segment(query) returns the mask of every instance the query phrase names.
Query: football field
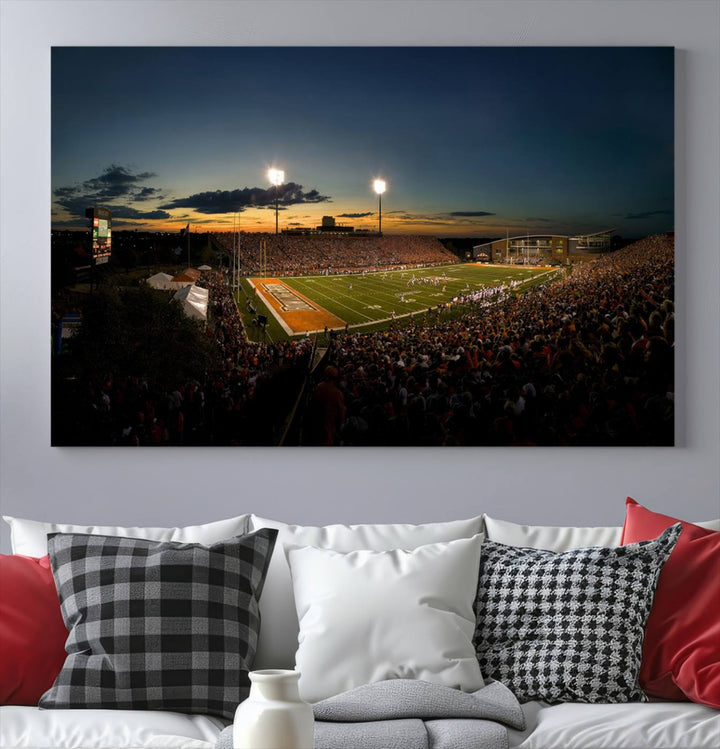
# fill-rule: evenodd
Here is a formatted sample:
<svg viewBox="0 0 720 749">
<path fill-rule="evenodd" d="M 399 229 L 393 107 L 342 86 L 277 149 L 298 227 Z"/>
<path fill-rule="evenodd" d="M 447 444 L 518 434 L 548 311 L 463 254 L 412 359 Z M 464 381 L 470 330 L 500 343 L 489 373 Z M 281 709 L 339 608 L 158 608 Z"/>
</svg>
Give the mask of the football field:
<svg viewBox="0 0 720 749">
<path fill-rule="evenodd" d="M 260 332 L 252 326 L 253 313 L 248 310 L 248 299 L 257 313 L 266 315 L 269 320 L 266 335 L 271 341 L 327 329 L 349 329 L 358 331 L 371 330 L 386 326 L 394 319 L 401 320 L 451 302 L 455 298 L 479 289 L 517 281 L 519 293 L 532 285 L 548 281 L 558 270 L 544 267 L 517 267 L 480 264 L 455 264 L 435 267 L 360 274 L 271 278 L 254 277 L 242 280 L 238 306 L 244 317 L 249 338 L 261 340 Z"/>
</svg>

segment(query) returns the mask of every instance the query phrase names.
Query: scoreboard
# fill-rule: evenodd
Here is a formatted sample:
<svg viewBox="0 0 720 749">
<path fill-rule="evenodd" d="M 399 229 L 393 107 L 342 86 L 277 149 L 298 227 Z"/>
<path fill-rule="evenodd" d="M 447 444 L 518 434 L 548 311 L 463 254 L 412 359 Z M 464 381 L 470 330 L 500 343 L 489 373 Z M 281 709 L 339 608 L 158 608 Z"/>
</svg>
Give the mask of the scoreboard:
<svg viewBox="0 0 720 749">
<path fill-rule="evenodd" d="M 109 210 L 101 207 L 86 208 L 86 216 L 90 222 L 89 228 L 91 229 L 91 253 L 94 265 L 107 263 L 111 255 L 112 235 L 112 215 Z"/>
</svg>

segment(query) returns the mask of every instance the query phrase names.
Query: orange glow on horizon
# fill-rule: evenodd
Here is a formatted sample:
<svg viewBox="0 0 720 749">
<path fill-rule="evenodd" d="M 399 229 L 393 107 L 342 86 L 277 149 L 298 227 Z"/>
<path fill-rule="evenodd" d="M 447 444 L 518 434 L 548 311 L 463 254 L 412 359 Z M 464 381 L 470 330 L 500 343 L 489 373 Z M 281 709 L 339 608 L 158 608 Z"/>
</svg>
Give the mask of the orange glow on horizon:
<svg viewBox="0 0 720 749">
<path fill-rule="evenodd" d="M 466 217 L 456 217 L 443 212 L 392 210 L 383 213 L 383 233 L 397 235 L 405 234 L 450 237 L 503 237 L 509 229 L 510 234 L 543 233 L 548 232 L 548 224 L 534 225 L 509 219 L 505 222 L 486 223 Z M 206 214 L 182 215 L 173 218 L 132 222 L 118 219 L 113 223 L 115 231 L 141 231 L 179 233 L 189 222 L 191 233 L 218 232 L 264 233 L 275 234 L 275 217 L 274 210 L 249 209 L 235 214 L 220 214 L 212 216 Z M 279 232 L 289 229 L 313 229 L 321 225 L 323 216 L 333 216 L 338 224 L 352 226 L 358 230 L 377 231 L 378 214 L 377 209 L 363 211 L 351 206 L 320 204 L 294 204 L 280 211 Z M 83 229 L 83 226 L 62 226 L 61 221 L 69 216 L 55 215 L 57 229 Z"/>
<path fill-rule="evenodd" d="M 450 217 L 436 216 L 420 219 L 410 217 L 396 218 L 391 214 L 383 217 L 383 234 L 402 235 L 421 235 L 451 237 L 502 237 L 509 229 L 510 235 L 545 233 L 549 230 L 547 226 L 534 226 L 510 222 L 501 224 L 484 224 L 462 223 L 455 221 Z M 242 213 L 238 222 L 231 216 L 210 221 L 205 217 L 198 219 L 197 223 L 190 218 L 129 223 L 119 220 L 113 224 L 114 231 L 129 231 L 179 233 L 189 222 L 191 233 L 221 232 L 260 233 L 275 234 L 274 212 L 268 211 L 267 217 L 243 219 Z M 377 230 L 377 212 L 367 217 L 359 218 L 346 218 L 335 216 L 339 224 L 344 224 L 373 232 Z M 321 216 L 292 221 L 293 227 L 288 227 L 288 222 L 283 222 L 281 215 L 280 232 L 289 228 L 314 228 L 321 224 Z M 71 227 L 59 225 L 52 228 L 82 230 L 83 226 Z M 329 211 L 323 215 L 332 215 Z"/>
</svg>

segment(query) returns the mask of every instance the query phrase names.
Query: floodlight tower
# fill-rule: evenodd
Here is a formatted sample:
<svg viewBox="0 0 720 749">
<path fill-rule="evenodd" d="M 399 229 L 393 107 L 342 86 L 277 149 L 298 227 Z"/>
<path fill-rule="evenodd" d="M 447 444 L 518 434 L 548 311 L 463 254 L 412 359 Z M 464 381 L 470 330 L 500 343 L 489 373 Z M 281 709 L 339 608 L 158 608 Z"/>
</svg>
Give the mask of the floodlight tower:
<svg viewBox="0 0 720 749">
<path fill-rule="evenodd" d="M 373 185 L 374 189 L 378 196 L 379 206 L 379 234 L 382 235 L 382 210 L 381 203 L 382 195 L 386 190 L 386 182 L 381 179 L 375 179 Z"/>
<path fill-rule="evenodd" d="M 275 186 L 275 203 L 276 225 L 276 236 L 278 233 L 278 206 L 279 186 L 283 184 L 284 180 L 284 171 L 278 169 L 272 168 L 268 170 L 268 178 L 271 184 Z"/>
</svg>

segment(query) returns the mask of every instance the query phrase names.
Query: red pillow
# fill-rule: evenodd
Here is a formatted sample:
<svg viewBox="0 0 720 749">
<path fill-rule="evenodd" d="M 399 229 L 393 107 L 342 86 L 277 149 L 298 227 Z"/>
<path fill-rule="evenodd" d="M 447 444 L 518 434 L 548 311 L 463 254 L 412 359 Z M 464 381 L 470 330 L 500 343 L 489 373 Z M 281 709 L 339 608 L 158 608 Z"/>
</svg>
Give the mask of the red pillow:
<svg viewBox="0 0 720 749">
<path fill-rule="evenodd" d="M 41 695 L 51 687 L 66 658 L 64 647 L 68 634 L 62 619 L 59 602 L 48 556 L 39 559 L 18 555 L 0 555 L 0 704 L 36 705 Z"/>
<path fill-rule="evenodd" d="M 641 686 L 649 695 L 669 700 L 688 700 L 720 709 L 720 599 L 718 595 L 718 581 L 720 577 L 720 533 L 647 510 L 628 496 L 626 503 L 626 516 L 621 539 L 621 545 L 654 538 L 666 528 L 680 521 L 684 529 L 659 577 L 653 605 L 646 627 L 639 680 Z"/>
</svg>

